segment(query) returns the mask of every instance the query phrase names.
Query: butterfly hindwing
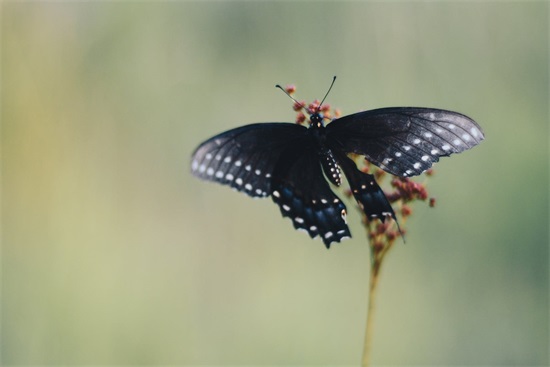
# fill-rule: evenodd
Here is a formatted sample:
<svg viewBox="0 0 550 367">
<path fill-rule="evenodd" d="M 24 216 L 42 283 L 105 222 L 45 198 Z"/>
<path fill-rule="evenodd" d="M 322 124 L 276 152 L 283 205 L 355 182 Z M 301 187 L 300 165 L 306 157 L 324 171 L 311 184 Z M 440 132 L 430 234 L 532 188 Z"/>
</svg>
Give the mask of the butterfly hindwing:
<svg viewBox="0 0 550 367">
<path fill-rule="evenodd" d="M 271 181 L 275 165 L 278 161 L 280 155 L 288 146 L 299 145 L 306 133 L 307 129 L 299 125 L 287 123 L 262 123 L 244 126 L 224 132 L 205 141 L 196 149 L 192 156 L 191 170 L 194 175 L 200 178 L 228 185 L 253 197 L 265 197 L 271 194 Z"/>
<path fill-rule="evenodd" d="M 454 112 L 440 109 L 409 107 L 395 107 L 371 110 L 350 115 L 334 120 L 327 127 L 327 132 L 332 139 L 336 140 L 345 152 L 351 152 L 363 155 L 370 161 L 391 174 L 404 177 L 418 175 L 429 168 L 443 156 L 448 156 L 453 153 L 458 153 L 471 148 L 480 143 L 484 139 L 484 135 L 479 125 L 467 116 Z"/>
<path fill-rule="evenodd" d="M 272 195 L 273 201 L 279 205 L 282 215 L 291 219 L 296 229 L 305 230 L 313 238 L 319 235 L 328 249 L 332 242 L 340 242 L 342 239 L 352 237 L 346 222 L 346 208 L 344 204 L 332 191 L 323 174 L 318 154 L 313 146 L 294 147 L 281 156 L 281 159 L 275 170 Z"/>
<path fill-rule="evenodd" d="M 384 222 L 386 218 L 390 217 L 398 222 L 392 207 L 383 191 L 375 180 L 374 176 L 363 172 L 358 169 L 354 161 L 341 152 L 337 152 L 337 158 L 339 163 L 348 181 L 352 193 L 359 205 L 361 209 L 365 214 L 369 220 L 377 218 Z"/>
</svg>

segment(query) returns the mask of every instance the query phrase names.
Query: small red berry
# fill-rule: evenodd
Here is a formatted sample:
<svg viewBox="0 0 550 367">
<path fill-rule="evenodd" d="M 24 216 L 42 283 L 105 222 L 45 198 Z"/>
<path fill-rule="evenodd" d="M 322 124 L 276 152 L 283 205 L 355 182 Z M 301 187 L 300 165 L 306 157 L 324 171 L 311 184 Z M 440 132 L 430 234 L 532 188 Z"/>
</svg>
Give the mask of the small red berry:
<svg viewBox="0 0 550 367">
<path fill-rule="evenodd" d="M 329 104 L 325 104 L 321 106 L 320 111 L 325 112 L 329 111 L 330 110 L 330 106 Z"/>
<path fill-rule="evenodd" d="M 297 114 L 296 121 L 297 124 L 302 124 L 306 119 L 306 115 L 301 112 Z"/>
<path fill-rule="evenodd" d="M 299 102 L 295 102 L 293 105 L 293 110 L 296 111 L 301 111 L 306 105 L 305 101 L 301 101 Z"/>
<path fill-rule="evenodd" d="M 401 214 L 403 217 L 407 217 L 411 215 L 412 214 L 412 210 L 409 206 L 405 205 L 403 205 L 401 209 Z"/>
</svg>

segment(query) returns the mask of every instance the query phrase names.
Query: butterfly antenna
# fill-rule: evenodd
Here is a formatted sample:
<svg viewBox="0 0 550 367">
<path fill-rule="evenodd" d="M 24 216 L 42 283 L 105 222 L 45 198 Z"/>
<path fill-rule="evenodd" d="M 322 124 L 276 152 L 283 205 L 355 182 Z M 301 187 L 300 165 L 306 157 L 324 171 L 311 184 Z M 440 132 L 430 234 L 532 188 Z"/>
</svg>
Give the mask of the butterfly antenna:
<svg viewBox="0 0 550 367">
<path fill-rule="evenodd" d="M 299 102 L 294 98 L 282 87 L 278 84 L 274 87 L 281 89 L 288 97 L 294 101 L 294 102 L 299 104 Z"/>
<path fill-rule="evenodd" d="M 334 76 L 331 84 L 329 88 L 324 97 L 320 103 L 317 109 L 317 113 L 319 111 L 324 101 L 330 92 L 335 82 L 336 78 L 336 76 Z"/>
</svg>

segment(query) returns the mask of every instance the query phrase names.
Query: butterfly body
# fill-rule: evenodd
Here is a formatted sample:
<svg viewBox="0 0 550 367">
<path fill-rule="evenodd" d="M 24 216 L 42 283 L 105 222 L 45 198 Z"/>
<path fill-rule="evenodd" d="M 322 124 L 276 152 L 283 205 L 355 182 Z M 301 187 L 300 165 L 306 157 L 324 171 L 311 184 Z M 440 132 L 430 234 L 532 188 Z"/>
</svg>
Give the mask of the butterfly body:
<svg viewBox="0 0 550 367">
<path fill-rule="evenodd" d="M 319 235 L 328 249 L 330 244 L 351 236 L 346 220 L 347 209 L 343 202 L 333 193 L 329 184 L 341 186 L 343 172 L 350 186 L 352 194 L 369 219 L 377 218 L 383 221 L 389 217 L 397 220 L 391 205 L 372 175 L 360 171 L 348 154 L 353 153 L 365 156 L 369 161 L 392 174 L 404 177 L 417 175 L 428 169 L 443 156 L 461 152 L 478 144 L 484 137 L 481 128 L 471 118 L 455 112 L 437 109 L 410 107 L 392 107 L 356 113 L 334 120 L 325 126 L 323 116 L 318 110 L 311 114 L 309 127 L 288 123 L 259 123 L 244 126 L 224 132 L 205 141 L 193 153 L 191 166 L 192 172 L 197 177 L 227 185 L 252 197 L 271 197 L 280 208 L 282 215 L 291 219 L 295 228 L 306 231 L 313 239 Z"/>
</svg>

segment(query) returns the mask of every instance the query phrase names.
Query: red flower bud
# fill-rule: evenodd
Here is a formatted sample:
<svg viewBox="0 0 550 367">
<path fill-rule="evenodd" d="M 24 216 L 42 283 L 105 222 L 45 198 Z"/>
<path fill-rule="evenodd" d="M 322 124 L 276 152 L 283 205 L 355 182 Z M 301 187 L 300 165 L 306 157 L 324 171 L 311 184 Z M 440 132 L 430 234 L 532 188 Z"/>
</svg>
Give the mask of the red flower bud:
<svg viewBox="0 0 550 367">
<path fill-rule="evenodd" d="M 291 95 L 296 91 L 296 86 L 292 84 L 290 84 L 286 86 L 285 89 L 286 92 Z"/>
<path fill-rule="evenodd" d="M 300 111 L 306 106 L 306 102 L 305 101 L 301 101 L 299 102 L 295 102 L 293 106 L 293 110 L 296 111 Z"/>
<path fill-rule="evenodd" d="M 297 124 L 302 124 L 306 119 L 306 115 L 301 112 L 297 114 L 296 121 Z"/>
<path fill-rule="evenodd" d="M 390 241 L 394 241 L 397 237 L 398 235 L 396 231 L 388 231 L 386 234 L 386 238 Z"/>
</svg>

